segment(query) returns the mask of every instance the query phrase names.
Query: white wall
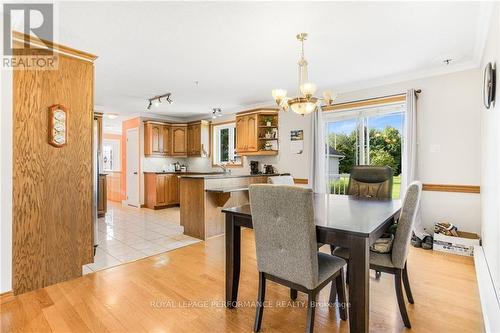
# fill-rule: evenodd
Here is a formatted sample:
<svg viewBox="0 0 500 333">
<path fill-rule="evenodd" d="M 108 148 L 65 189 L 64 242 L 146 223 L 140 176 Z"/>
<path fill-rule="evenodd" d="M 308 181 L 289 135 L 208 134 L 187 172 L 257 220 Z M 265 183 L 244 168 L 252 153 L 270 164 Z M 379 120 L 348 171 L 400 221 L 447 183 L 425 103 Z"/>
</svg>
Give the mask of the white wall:
<svg viewBox="0 0 500 333">
<path fill-rule="evenodd" d="M 424 183 L 445 184 L 480 185 L 480 161 L 481 157 L 480 142 L 480 121 L 479 112 L 481 100 L 481 87 L 482 77 L 479 68 L 455 73 L 404 82 L 340 94 L 338 102 L 349 101 L 402 93 L 411 88 L 422 89 L 418 102 L 418 110 L 419 170 L 420 178 Z M 424 192 L 422 200 L 423 208 L 422 217 L 426 227 L 432 229 L 435 222 L 445 220 L 453 223 L 463 230 L 480 233 L 480 195 L 475 194 Z M 290 112 L 280 114 L 280 155 L 273 161 L 281 172 L 290 172 L 295 178 L 308 178 L 311 132 L 311 117 L 303 117 Z M 290 153 L 290 133 L 291 129 L 304 129 L 304 152 L 301 156 Z"/>
<path fill-rule="evenodd" d="M 12 290 L 12 190 L 12 162 L 13 157 L 12 144 L 13 123 L 12 116 L 12 72 L 8 70 L 0 69 L 1 81 L 1 94 L 0 129 L 0 220 L 0 249 L 1 253 L 0 258 L 0 293 Z"/>
<path fill-rule="evenodd" d="M 492 279 L 495 285 L 497 295 L 500 295 L 500 264 L 499 260 L 500 252 L 500 142 L 500 90 L 498 86 L 500 83 L 500 76 L 498 68 L 500 64 L 500 28 L 499 24 L 500 16 L 500 6 L 498 6 L 491 21 L 492 23 L 489 33 L 485 50 L 482 61 L 481 68 L 483 69 L 488 62 L 496 63 L 497 69 L 497 76 L 496 103 L 494 107 L 488 110 L 484 106 L 480 109 L 482 129 L 481 145 L 481 211 L 482 215 L 481 224 L 481 228 L 484 251 Z"/>
</svg>

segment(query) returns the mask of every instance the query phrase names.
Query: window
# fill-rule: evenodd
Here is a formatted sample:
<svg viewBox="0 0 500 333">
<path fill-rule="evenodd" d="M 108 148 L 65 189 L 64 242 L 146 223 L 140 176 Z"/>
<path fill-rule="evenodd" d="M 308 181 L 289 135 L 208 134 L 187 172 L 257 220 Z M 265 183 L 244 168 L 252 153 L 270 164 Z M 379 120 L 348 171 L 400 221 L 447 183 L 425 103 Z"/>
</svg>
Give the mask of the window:
<svg viewBox="0 0 500 333">
<path fill-rule="evenodd" d="M 326 152 L 326 164 L 327 184 L 329 192 L 335 194 L 345 194 L 348 182 L 350 170 L 356 165 L 390 166 L 394 171 L 393 188 L 393 198 L 400 198 L 401 171 L 404 113 L 404 103 L 370 107 L 330 113 L 325 115 L 325 130 L 327 147 Z"/>
<path fill-rule="evenodd" d="M 103 150 L 102 155 L 103 161 L 103 171 L 120 171 L 120 142 L 117 140 L 106 140 L 106 138 L 103 142 Z"/>
<path fill-rule="evenodd" d="M 241 158 L 242 157 L 238 156 L 235 150 L 236 142 L 236 132 L 235 123 L 230 123 L 228 124 L 214 125 L 212 134 L 213 134 L 213 164 L 216 165 L 242 165 Z"/>
</svg>

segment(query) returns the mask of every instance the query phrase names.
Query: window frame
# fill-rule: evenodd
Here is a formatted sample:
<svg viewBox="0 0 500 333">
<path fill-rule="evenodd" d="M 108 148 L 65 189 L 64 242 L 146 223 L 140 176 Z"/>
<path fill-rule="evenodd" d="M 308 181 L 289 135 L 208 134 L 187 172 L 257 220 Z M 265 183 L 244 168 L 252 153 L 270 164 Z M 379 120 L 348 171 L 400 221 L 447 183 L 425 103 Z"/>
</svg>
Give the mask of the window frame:
<svg viewBox="0 0 500 333">
<path fill-rule="evenodd" d="M 218 123 L 212 123 L 210 126 L 211 144 L 210 146 L 212 158 L 212 166 L 215 167 L 220 165 L 224 165 L 226 167 L 243 167 L 243 156 L 238 155 L 230 152 L 236 150 L 236 121 L 228 121 L 230 122 Z M 233 137 L 235 139 L 233 141 L 229 140 L 229 158 L 233 157 L 239 157 L 239 162 L 235 163 L 227 162 L 220 162 L 219 155 L 220 154 L 219 149 L 220 131 L 225 129 L 229 129 L 229 138 Z"/>
</svg>

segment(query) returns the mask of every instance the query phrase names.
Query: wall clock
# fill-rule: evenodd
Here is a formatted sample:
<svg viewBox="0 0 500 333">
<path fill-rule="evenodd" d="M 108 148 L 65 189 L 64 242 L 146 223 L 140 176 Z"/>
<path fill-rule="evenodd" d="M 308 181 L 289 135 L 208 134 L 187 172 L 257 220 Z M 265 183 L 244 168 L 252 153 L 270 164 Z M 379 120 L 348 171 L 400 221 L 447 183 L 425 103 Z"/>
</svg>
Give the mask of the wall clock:
<svg viewBox="0 0 500 333">
<path fill-rule="evenodd" d="M 67 144 L 67 123 L 68 113 L 66 108 L 61 105 L 57 104 L 49 107 L 49 113 L 48 136 L 48 142 L 53 146 L 58 148 L 62 147 Z"/>
<path fill-rule="evenodd" d="M 496 70 L 495 66 L 491 62 L 486 65 L 484 73 L 483 92 L 483 100 L 485 106 L 488 110 L 495 101 L 496 79 Z"/>
</svg>

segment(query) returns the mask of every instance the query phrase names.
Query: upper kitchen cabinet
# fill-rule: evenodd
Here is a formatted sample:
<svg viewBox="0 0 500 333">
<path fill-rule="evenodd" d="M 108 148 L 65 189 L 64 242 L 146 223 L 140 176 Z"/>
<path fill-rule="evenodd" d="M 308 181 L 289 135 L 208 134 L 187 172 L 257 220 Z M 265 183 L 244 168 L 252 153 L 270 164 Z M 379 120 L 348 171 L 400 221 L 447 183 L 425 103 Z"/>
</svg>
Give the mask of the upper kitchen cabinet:
<svg viewBox="0 0 500 333">
<path fill-rule="evenodd" d="M 239 155 L 274 155 L 278 154 L 278 109 L 267 108 L 265 109 L 256 109 L 238 113 L 236 117 L 236 150 Z"/>
<path fill-rule="evenodd" d="M 187 131 L 187 150 L 188 156 L 196 156 L 203 157 L 207 156 L 207 148 L 209 145 L 209 122 L 201 120 L 203 121 L 192 122 L 188 124 Z"/>
<path fill-rule="evenodd" d="M 187 137 L 187 128 L 188 128 L 187 124 L 172 124 L 171 128 L 172 144 L 170 156 L 188 156 Z"/>
<path fill-rule="evenodd" d="M 144 126 L 144 144 L 145 142 L 144 152 L 145 156 L 165 156 L 170 155 L 171 144 L 171 140 L 170 135 L 171 129 L 169 124 L 159 122 L 151 121 L 145 121 Z"/>
</svg>

